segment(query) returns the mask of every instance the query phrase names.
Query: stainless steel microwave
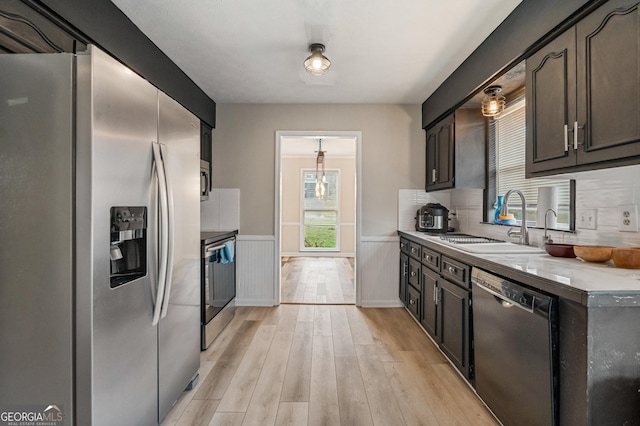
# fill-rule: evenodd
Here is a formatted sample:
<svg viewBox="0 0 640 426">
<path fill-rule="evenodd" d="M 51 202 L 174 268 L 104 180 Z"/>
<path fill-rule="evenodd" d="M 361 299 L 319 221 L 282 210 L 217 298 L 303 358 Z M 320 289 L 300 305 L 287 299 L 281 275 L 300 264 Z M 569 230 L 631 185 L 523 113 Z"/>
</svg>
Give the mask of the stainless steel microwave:
<svg viewBox="0 0 640 426">
<path fill-rule="evenodd" d="M 210 163 L 204 160 L 200 160 L 200 201 L 208 200 L 211 182 L 210 169 Z"/>
</svg>

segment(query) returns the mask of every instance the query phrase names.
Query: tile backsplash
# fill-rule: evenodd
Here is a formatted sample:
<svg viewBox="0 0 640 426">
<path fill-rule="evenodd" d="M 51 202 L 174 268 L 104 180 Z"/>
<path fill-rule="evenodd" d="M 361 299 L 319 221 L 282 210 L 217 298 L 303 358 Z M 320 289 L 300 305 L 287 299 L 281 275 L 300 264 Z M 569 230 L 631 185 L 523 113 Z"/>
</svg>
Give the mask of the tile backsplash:
<svg viewBox="0 0 640 426">
<path fill-rule="evenodd" d="M 201 230 L 212 231 L 223 231 L 239 229 L 239 210 L 240 189 L 223 189 L 215 188 L 210 191 L 209 199 L 200 203 L 201 213 Z"/>
<path fill-rule="evenodd" d="M 417 210 L 422 206 L 428 203 L 439 203 L 446 207 L 450 205 L 451 198 L 449 193 L 444 191 L 428 193 L 423 190 L 409 189 L 400 189 L 398 193 L 398 230 L 407 231 L 415 231 L 415 219 Z"/>
<path fill-rule="evenodd" d="M 619 232 L 619 205 L 640 204 L 640 165 L 577 173 L 566 176 L 576 180 L 576 215 L 586 210 L 596 210 L 596 229 L 578 229 L 574 232 L 549 231 L 555 243 L 593 244 L 617 246 L 640 247 L 640 232 Z M 458 222 L 457 230 L 466 233 L 510 240 L 506 234 L 508 226 L 486 224 L 482 224 L 483 190 L 453 190 L 442 193 L 426 193 L 421 190 L 400 190 L 398 198 L 399 210 L 399 230 L 412 230 L 413 228 L 417 200 L 421 200 L 417 205 L 422 205 L 429 201 L 421 202 L 425 197 L 437 200 L 457 214 L 453 220 Z M 530 244 L 540 246 L 544 231 L 539 229 L 530 229 Z"/>
</svg>

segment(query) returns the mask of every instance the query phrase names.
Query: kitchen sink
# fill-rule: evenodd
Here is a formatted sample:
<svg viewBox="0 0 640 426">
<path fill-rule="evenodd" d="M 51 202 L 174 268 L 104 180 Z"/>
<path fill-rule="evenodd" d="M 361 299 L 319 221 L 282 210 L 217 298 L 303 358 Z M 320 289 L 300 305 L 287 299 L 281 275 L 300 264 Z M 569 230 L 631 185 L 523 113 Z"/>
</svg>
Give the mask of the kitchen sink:
<svg viewBox="0 0 640 426">
<path fill-rule="evenodd" d="M 540 248 L 533 246 L 520 245 L 496 239 L 485 237 L 480 237 L 469 235 L 457 234 L 459 235 L 444 235 L 439 237 L 438 241 L 443 244 L 465 251 L 478 254 L 494 254 L 527 253 L 540 253 L 544 252 Z"/>
<path fill-rule="evenodd" d="M 440 236 L 440 239 L 448 243 L 455 244 L 476 244 L 499 243 L 505 243 L 505 241 L 486 237 L 480 237 L 471 235 L 463 234 L 458 234 L 454 235 L 446 235 Z"/>
</svg>

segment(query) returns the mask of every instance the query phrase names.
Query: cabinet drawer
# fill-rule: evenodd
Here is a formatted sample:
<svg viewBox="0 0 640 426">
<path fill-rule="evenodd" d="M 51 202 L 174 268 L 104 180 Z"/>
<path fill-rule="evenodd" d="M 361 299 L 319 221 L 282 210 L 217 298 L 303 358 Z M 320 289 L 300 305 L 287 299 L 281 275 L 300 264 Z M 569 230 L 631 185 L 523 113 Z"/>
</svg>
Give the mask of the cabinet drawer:
<svg viewBox="0 0 640 426">
<path fill-rule="evenodd" d="M 440 272 L 441 255 L 434 251 L 428 249 L 422 246 L 422 252 L 421 256 L 423 264 L 427 266 L 431 269 L 436 272 Z"/>
<path fill-rule="evenodd" d="M 409 241 L 405 239 L 401 238 L 400 241 L 400 251 L 408 255 L 409 253 Z"/>
<path fill-rule="evenodd" d="M 441 272 L 443 276 L 452 282 L 461 286 L 464 288 L 470 288 L 470 267 L 467 265 L 456 261 L 446 256 L 442 256 L 441 263 Z"/>
<path fill-rule="evenodd" d="M 420 260 L 421 254 L 421 247 L 420 245 L 413 242 L 409 242 L 409 255 L 414 258 Z"/>
<path fill-rule="evenodd" d="M 420 262 L 414 259 L 409 259 L 409 283 L 416 288 L 420 288 L 420 278 L 421 266 Z"/>
<path fill-rule="evenodd" d="M 407 308 L 415 318 L 419 321 L 420 319 L 420 292 L 413 287 L 410 284 L 407 288 Z"/>
</svg>

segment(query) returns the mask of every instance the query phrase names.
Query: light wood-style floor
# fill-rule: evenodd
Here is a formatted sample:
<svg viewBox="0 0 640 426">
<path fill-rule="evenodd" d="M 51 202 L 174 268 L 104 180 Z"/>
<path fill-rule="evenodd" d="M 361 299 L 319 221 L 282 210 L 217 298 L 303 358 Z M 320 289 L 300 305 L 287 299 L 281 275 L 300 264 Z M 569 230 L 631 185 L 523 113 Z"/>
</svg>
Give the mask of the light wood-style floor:
<svg viewBox="0 0 640 426">
<path fill-rule="evenodd" d="M 359 425 L 498 425 L 488 411 L 403 308 L 363 309 L 350 305 L 287 305 L 265 308 L 237 307 L 234 319 L 201 357 L 200 381 L 194 390 L 185 392 L 162 425 Z"/>
<path fill-rule="evenodd" d="M 341 304 L 355 304 L 353 258 L 313 257 L 289 257 L 283 258 L 282 267 L 281 292 L 281 303 Z"/>
</svg>

